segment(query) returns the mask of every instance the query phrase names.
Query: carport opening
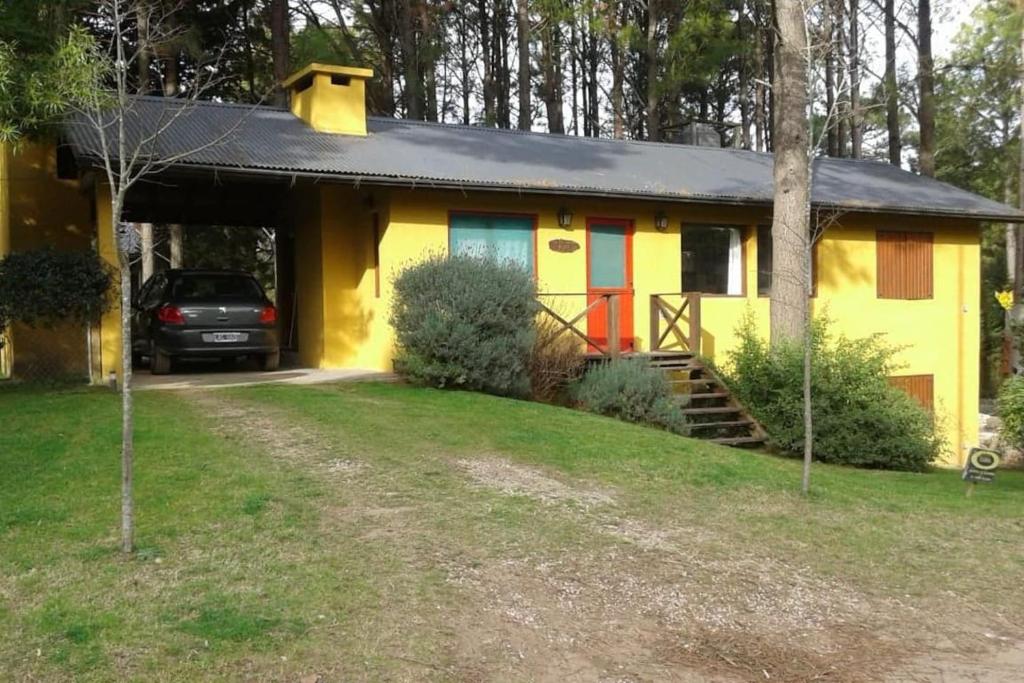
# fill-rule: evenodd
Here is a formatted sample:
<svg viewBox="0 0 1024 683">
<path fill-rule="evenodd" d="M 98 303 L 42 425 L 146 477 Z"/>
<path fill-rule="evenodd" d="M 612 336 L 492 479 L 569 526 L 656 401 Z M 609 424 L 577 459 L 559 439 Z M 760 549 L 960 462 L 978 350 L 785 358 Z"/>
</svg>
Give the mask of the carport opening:
<svg viewBox="0 0 1024 683">
<path fill-rule="evenodd" d="M 187 177 L 147 186 L 135 194 L 126 209 L 125 238 L 131 242 L 131 266 L 133 301 L 138 303 L 146 281 L 170 269 L 232 270 L 252 274 L 276 308 L 276 326 L 283 367 L 297 367 L 298 332 L 294 267 L 294 234 L 286 219 L 285 196 L 280 185 L 262 182 L 216 183 L 203 178 Z M 233 359 L 222 361 L 215 358 L 199 359 L 185 356 L 176 361 L 174 371 L 183 373 L 255 369 L 257 358 L 253 356 L 240 363 Z M 135 354 L 135 366 L 144 371 L 152 360 L 140 347 Z"/>
<path fill-rule="evenodd" d="M 173 224 L 133 223 L 128 226 L 131 231 L 133 244 L 132 275 L 133 301 L 150 278 L 171 268 L 242 271 L 253 276 L 276 307 L 283 365 L 295 366 L 298 328 L 295 318 L 295 289 L 291 266 L 293 237 L 290 230 L 272 226 L 191 225 Z M 179 371 L 225 370 L 234 367 L 244 369 L 246 364 L 218 362 L 215 369 L 213 362 L 187 358 L 180 364 Z M 149 357 L 142 357 L 138 367 L 143 370 L 148 365 Z"/>
</svg>

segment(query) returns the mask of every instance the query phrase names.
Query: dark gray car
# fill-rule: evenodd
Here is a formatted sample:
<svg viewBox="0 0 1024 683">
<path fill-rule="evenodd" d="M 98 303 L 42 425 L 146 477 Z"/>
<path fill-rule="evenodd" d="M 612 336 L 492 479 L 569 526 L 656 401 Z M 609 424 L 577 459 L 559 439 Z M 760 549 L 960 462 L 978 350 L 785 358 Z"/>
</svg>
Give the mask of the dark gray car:
<svg viewBox="0 0 1024 683">
<path fill-rule="evenodd" d="M 277 326 L 277 311 L 257 281 L 249 274 L 240 271 L 172 269 L 154 275 L 143 285 L 133 303 L 133 352 L 136 357 L 149 356 L 152 374 L 165 374 L 169 372 L 174 358 L 230 358 L 242 356 L 256 357 L 262 370 L 272 370 L 278 368 L 280 356 Z"/>
</svg>

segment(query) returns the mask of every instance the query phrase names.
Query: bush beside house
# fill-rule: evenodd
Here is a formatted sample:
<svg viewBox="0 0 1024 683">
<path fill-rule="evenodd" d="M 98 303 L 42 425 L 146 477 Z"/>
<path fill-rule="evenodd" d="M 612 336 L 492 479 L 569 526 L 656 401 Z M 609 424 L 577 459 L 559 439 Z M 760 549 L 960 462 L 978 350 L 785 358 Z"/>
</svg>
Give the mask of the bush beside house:
<svg viewBox="0 0 1024 683">
<path fill-rule="evenodd" d="M 433 255 L 404 269 L 395 280 L 395 298 L 390 320 L 395 331 L 398 350 L 396 364 L 402 373 L 414 382 L 441 388 L 463 388 L 502 396 L 525 397 L 530 392 L 529 361 L 536 337 L 537 298 L 533 275 L 514 262 L 473 255 Z"/>
<path fill-rule="evenodd" d="M 1008 379 L 1003 383 L 998 396 L 998 413 L 1002 423 L 1001 438 L 1007 444 L 1018 449 L 1024 449 L 1024 377 L 1015 376 Z"/>
<path fill-rule="evenodd" d="M 0 334 L 11 323 L 20 322 L 30 326 L 53 326 L 69 321 L 90 322 L 96 319 L 109 308 L 110 300 L 108 294 L 112 287 L 112 273 L 95 252 L 90 250 L 72 251 L 58 251 L 48 248 L 10 253 L 0 260 Z"/>
<path fill-rule="evenodd" d="M 533 276 L 515 263 L 477 255 L 434 255 L 401 271 L 395 282 L 395 303 L 390 316 L 398 342 L 397 369 L 411 381 L 440 388 L 459 388 L 512 397 L 530 397 L 539 401 L 572 403 L 588 411 L 686 434 L 685 419 L 663 372 L 651 368 L 641 359 L 612 361 L 585 373 L 582 344 L 550 319 L 540 316 Z"/>
<path fill-rule="evenodd" d="M 656 426 L 678 434 L 688 435 L 687 423 L 678 396 L 674 395 L 671 386 L 663 371 L 651 367 L 645 358 L 628 358 L 608 362 L 594 368 L 584 375 L 574 387 L 573 396 L 578 405 L 585 410 L 631 422 Z"/>
<path fill-rule="evenodd" d="M 815 322 L 813 334 L 812 401 L 814 419 L 813 450 L 816 460 L 871 468 L 922 471 L 938 456 L 944 445 L 932 415 L 901 390 L 890 385 L 887 378 L 896 368 L 894 357 L 897 350 L 877 336 L 862 339 L 832 338 L 825 320 Z M 785 454 L 802 455 L 804 437 L 802 391 L 803 375 L 803 349 L 800 343 L 782 344 L 772 349 L 758 333 L 749 316 L 738 330 L 740 342 L 736 350 L 730 354 L 722 373 L 729 387 L 767 431 L 772 445 Z"/>
</svg>

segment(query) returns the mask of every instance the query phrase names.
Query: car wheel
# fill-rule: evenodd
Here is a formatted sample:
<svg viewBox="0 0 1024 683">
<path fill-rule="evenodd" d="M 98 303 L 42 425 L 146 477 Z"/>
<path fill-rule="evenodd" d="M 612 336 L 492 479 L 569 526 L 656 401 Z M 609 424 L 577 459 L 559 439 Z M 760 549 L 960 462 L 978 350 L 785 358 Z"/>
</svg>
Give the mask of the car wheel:
<svg viewBox="0 0 1024 683">
<path fill-rule="evenodd" d="M 280 351 L 275 351 L 275 352 L 264 354 L 259 357 L 259 366 L 262 371 L 272 371 L 278 369 L 280 362 Z"/>
<path fill-rule="evenodd" d="M 171 357 L 163 352 L 156 350 L 155 349 L 150 358 L 150 362 L 151 374 L 156 375 L 162 375 L 170 373 L 171 369 Z"/>
</svg>

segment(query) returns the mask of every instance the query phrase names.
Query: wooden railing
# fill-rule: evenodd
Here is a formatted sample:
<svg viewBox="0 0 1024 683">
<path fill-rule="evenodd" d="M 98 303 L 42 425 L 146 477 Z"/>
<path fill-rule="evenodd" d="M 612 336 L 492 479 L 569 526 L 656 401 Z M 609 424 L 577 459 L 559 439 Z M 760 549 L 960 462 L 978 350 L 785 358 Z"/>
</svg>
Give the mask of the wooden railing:
<svg viewBox="0 0 1024 683">
<path fill-rule="evenodd" d="M 538 302 L 543 312 L 555 320 L 562 327 L 553 337 L 568 332 L 586 342 L 589 350 L 595 350 L 606 357 L 615 358 L 621 356 L 620 331 L 620 305 L 619 294 L 611 293 L 594 294 L 578 293 L 556 293 L 540 293 Z M 571 317 L 564 316 L 543 302 L 543 298 L 571 298 L 587 299 L 594 297 L 583 310 Z M 604 340 L 592 337 L 586 323 L 590 314 L 597 311 L 602 306 L 606 306 L 606 326 Z M 583 327 L 577 326 L 583 321 Z"/>
<path fill-rule="evenodd" d="M 691 292 L 687 293 L 674 293 L 652 294 L 650 298 L 650 351 L 671 350 L 687 351 L 696 355 L 700 354 L 701 318 L 701 298 L 699 293 Z M 680 325 L 685 316 L 687 325 L 685 331 Z M 678 299 L 682 301 L 674 306 L 669 299 Z M 675 344 L 669 344 L 669 340 L 674 340 Z"/>
<path fill-rule="evenodd" d="M 559 329 L 548 341 L 568 332 L 586 343 L 589 351 L 595 351 L 607 357 L 616 358 L 622 354 L 620 331 L 620 295 L 613 293 L 591 294 L 576 292 L 568 293 L 557 292 L 539 294 L 538 302 L 543 313 L 549 316 L 559 325 Z M 663 293 L 650 295 L 650 328 L 649 351 L 685 351 L 696 355 L 700 353 L 701 321 L 701 298 L 698 292 L 684 293 Z M 543 299 L 582 299 L 587 302 L 586 306 L 572 317 L 562 313 L 546 303 Z M 605 306 L 605 329 L 599 331 L 591 330 L 587 323 L 591 314 L 600 310 L 600 306 Z M 599 333 L 604 331 L 604 339 L 598 338 Z"/>
</svg>

